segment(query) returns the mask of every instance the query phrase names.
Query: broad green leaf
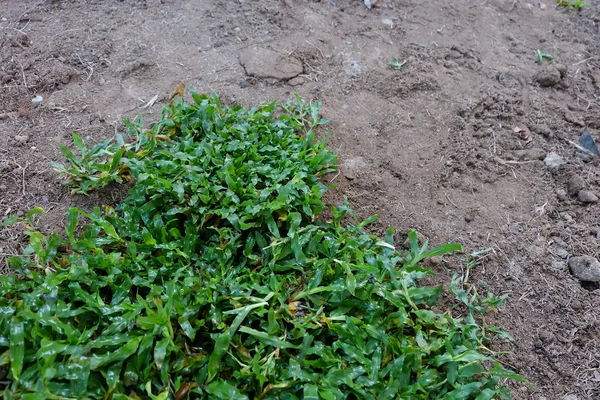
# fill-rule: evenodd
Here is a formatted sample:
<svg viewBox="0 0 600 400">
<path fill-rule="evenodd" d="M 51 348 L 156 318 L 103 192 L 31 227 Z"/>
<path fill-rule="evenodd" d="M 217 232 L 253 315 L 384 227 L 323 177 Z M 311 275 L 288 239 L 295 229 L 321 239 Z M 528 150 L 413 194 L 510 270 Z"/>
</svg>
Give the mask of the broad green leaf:
<svg viewBox="0 0 600 400">
<path fill-rule="evenodd" d="M 166 337 L 156 343 L 154 351 L 154 361 L 156 365 L 159 370 L 162 368 L 167 352 L 168 347 L 170 342 L 170 338 Z"/>
<path fill-rule="evenodd" d="M 211 398 L 222 400 L 248 400 L 248 396 L 241 393 L 237 388 L 226 381 L 221 380 L 213 382 L 206 387 L 206 392 L 211 395 Z"/>
<path fill-rule="evenodd" d="M 20 379 L 24 366 L 25 344 L 24 322 L 19 318 L 14 315 L 10 320 L 10 369 L 13 379 L 18 382 Z"/>
</svg>

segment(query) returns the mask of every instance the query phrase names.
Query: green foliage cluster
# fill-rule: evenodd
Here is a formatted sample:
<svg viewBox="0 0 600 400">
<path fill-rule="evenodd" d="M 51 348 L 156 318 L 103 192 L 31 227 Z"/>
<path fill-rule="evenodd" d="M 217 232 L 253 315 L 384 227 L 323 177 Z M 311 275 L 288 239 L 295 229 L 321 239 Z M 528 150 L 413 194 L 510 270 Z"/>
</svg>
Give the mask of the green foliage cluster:
<svg viewBox="0 0 600 400">
<path fill-rule="evenodd" d="M 362 229 L 375 218 L 360 222 L 346 204 L 331 209 L 332 220 L 325 222 L 315 218 L 324 208 L 322 197 L 326 189 L 318 177 L 335 169 L 336 158 L 323 142 L 314 140 L 314 129 L 325 121 L 319 117 L 319 103 L 269 104 L 258 108 L 222 107 L 218 98 L 192 94 L 195 104 L 180 102 L 166 107 L 160 121 L 145 132 L 140 121 L 128 122 L 129 134 L 137 138 L 133 144 L 105 142 L 88 151 L 77 135 L 73 135 L 81 157 L 64 148 L 70 166 L 56 165 L 57 170 L 68 175 L 75 192 L 86 193 L 115 181 L 135 179 L 128 197 L 116 209 L 68 210 L 65 235 L 45 235 L 34 228 L 35 209 L 24 219 L 10 218 L 5 224 L 22 222 L 31 241 L 22 256 L 9 259 L 16 274 L 0 277 L 0 378 L 10 383 L 1 390 L 4 399 L 326 399 L 477 399 L 508 398 L 503 378 L 522 379 L 493 360 L 485 345 L 487 338 L 473 316 L 500 303 L 493 295 L 481 302 L 455 278 L 452 290 L 469 309 L 464 319 L 431 311 L 443 292 L 441 287 L 419 287 L 416 282 L 431 272 L 419 265 L 423 259 L 462 249 L 456 244 L 427 249 L 427 242 L 420 247 L 415 231 L 409 234 L 410 250 L 395 250 L 391 228 L 383 241 Z"/>
<path fill-rule="evenodd" d="M 584 8 L 588 6 L 586 5 L 584 0 L 571 1 L 565 0 L 557 0 L 557 6 L 561 7 L 570 8 L 574 8 L 578 10 L 582 10 Z"/>
</svg>

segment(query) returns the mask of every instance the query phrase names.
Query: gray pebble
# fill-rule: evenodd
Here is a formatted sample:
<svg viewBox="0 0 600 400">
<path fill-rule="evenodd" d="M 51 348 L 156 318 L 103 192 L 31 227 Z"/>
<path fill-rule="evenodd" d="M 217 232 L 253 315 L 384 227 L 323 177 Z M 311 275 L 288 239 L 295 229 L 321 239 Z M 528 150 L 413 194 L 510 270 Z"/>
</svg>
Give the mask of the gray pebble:
<svg viewBox="0 0 600 400">
<path fill-rule="evenodd" d="M 550 266 L 551 268 L 551 269 L 560 271 L 565 270 L 567 269 L 567 265 L 566 262 L 562 261 L 552 261 Z"/>
<path fill-rule="evenodd" d="M 600 282 L 600 261 L 593 257 L 589 256 L 579 256 L 575 257 L 571 257 L 568 262 L 569 267 L 572 275 L 578 279 L 582 281 L 595 282 Z"/>
<path fill-rule="evenodd" d="M 599 198 L 592 192 L 588 190 L 581 190 L 578 194 L 578 200 L 583 203 L 594 203 L 598 202 Z"/>
<path fill-rule="evenodd" d="M 569 255 L 569 252 L 565 249 L 559 246 L 552 246 L 547 250 L 553 255 L 559 257 L 563 259 L 567 259 Z"/>
</svg>

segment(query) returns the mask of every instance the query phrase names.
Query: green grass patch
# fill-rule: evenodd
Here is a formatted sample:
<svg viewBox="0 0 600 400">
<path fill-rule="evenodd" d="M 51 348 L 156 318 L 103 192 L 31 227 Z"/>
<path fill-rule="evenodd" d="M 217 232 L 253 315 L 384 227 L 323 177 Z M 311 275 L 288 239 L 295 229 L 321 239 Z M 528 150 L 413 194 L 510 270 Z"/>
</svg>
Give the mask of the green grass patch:
<svg viewBox="0 0 600 400">
<path fill-rule="evenodd" d="M 585 4 L 585 1 L 581 0 L 575 1 L 561 0 L 557 0 L 557 6 L 560 7 L 570 8 L 574 8 L 580 11 L 581 10 L 587 7 L 587 4 Z"/>
<path fill-rule="evenodd" d="M 466 310 L 463 318 L 433 312 L 443 288 L 420 286 L 416 283 L 431 272 L 420 265 L 425 258 L 461 251 L 461 245 L 449 244 L 429 249 L 410 231 L 410 250 L 396 250 L 391 228 L 383 240 L 363 230 L 375 217 L 360 221 L 346 204 L 332 208 L 330 222 L 316 218 L 325 207 L 322 197 L 327 188 L 318 177 L 335 170 L 336 157 L 323 142 L 315 140 L 315 129 L 326 121 L 319 116 L 319 103 L 268 104 L 259 108 L 221 107 L 218 98 L 193 94 L 194 104 L 179 102 L 166 107 L 159 122 L 145 131 L 140 120 L 127 123 L 130 143 L 119 136 L 90 149 L 74 134 L 78 155 L 63 147 L 69 165 L 54 164 L 58 171 L 67 175 L 74 192 L 83 193 L 129 179 L 135 182 L 126 199 L 114 209 L 68 210 L 65 235 L 43 235 L 34 227 L 36 208 L 23 219 L 11 218 L 5 224 L 22 223 L 31 242 L 22 256 L 9 259 L 16 274 L 0 277 L 0 376 L 3 399 L 327 399 L 478 399 L 509 398 L 504 378 L 524 380 L 494 361 L 486 334 L 496 328 L 477 325 L 476 315 L 499 305 L 502 299 L 479 296 L 467 286 L 465 277 L 454 277 L 450 290 Z"/>
</svg>

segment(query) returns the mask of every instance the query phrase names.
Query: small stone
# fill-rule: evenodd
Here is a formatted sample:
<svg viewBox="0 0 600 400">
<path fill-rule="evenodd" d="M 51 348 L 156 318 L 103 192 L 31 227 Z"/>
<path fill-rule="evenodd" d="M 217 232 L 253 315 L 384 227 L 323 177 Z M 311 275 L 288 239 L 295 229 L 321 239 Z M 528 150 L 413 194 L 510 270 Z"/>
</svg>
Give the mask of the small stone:
<svg viewBox="0 0 600 400">
<path fill-rule="evenodd" d="M 389 28 L 393 28 L 393 21 L 390 19 L 382 19 L 382 23 L 385 25 L 391 27 Z"/>
<path fill-rule="evenodd" d="M 292 86 L 297 86 L 301 85 L 305 82 L 305 78 L 300 76 L 298 76 L 296 77 L 291 79 L 287 82 Z"/>
<path fill-rule="evenodd" d="M 568 194 L 572 197 L 576 196 L 579 192 L 585 188 L 585 183 L 583 179 L 580 175 L 574 174 L 572 174 L 569 179 L 567 183 L 567 190 Z"/>
<path fill-rule="evenodd" d="M 235 27 L 234 30 L 236 32 L 240 32 L 241 30 L 241 28 L 239 27 Z"/>
<path fill-rule="evenodd" d="M 349 105 L 345 103 L 340 107 L 344 110 L 347 110 L 349 107 Z"/>
<path fill-rule="evenodd" d="M 26 214 L 22 211 L 20 210 L 16 212 L 17 216 L 20 217 L 24 217 L 25 215 Z"/>
<path fill-rule="evenodd" d="M 559 271 L 566 270 L 567 268 L 567 263 L 563 261 L 552 261 L 550 266 L 551 268 L 551 269 Z"/>
<path fill-rule="evenodd" d="M 544 162 L 547 168 L 551 171 L 556 171 L 561 166 L 567 163 L 566 159 L 563 157 L 554 152 L 549 152 L 544 159 Z"/>
<path fill-rule="evenodd" d="M 468 213 L 470 214 L 466 214 L 464 218 L 465 222 L 469 223 L 473 221 L 474 218 L 472 214 Z"/>
<path fill-rule="evenodd" d="M 7 186 L 3 184 L 0 184 L 0 191 L 5 192 L 7 190 Z"/>
<path fill-rule="evenodd" d="M 240 88 L 245 88 L 247 86 L 247 82 L 245 81 L 241 81 L 239 84 Z"/>
<path fill-rule="evenodd" d="M 600 261 L 593 257 L 589 256 L 579 256 L 575 257 L 571 257 L 568 262 L 569 267 L 572 275 L 578 279 L 582 281 L 591 282 L 600 282 Z"/>
<path fill-rule="evenodd" d="M 569 252 L 565 249 L 560 247 L 554 246 L 549 249 L 549 252 L 554 255 L 563 259 L 567 259 L 569 255 Z"/>
<path fill-rule="evenodd" d="M 566 190 L 562 189 L 558 189 L 556 192 L 557 197 L 559 201 L 566 201 L 568 198 Z"/>
<path fill-rule="evenodd" d="M 551 87 L 555 86 L 559 84 L 561 80 L 561 75 L 559 71 L 554 67 L 550 66 L 547 67 L 536 75 L 535 79 L 541 87 Z"/>
<path fill-rule="evenodd" d="M 24 143 L 29 139 L 29 136 L 27 135 L 16 135 L 14 138 L 17 142 Z"/>
<path fill-rule="evenodd" d="M 547 7 L 547 5 L 543 3 L 540 3 L 539 5 L 541 10 L 545 10 Z"/>
<path fill-rule="evenodd" d="M 42 103 L 43 99 L 43 97 L 39 95 L 37 96 L 31 100 L 31 103 L 32 107 L 36 107 L 40 105 Z"/>
<path fill-rule="evenodd" d="M 378 0 L 364 0 L 364 5 L 369 9 L 373 8 L 371 7 L 376 7 L 378 4 Z"/>
<path fill-rule="evenodd" d="M 586 190 L 580 190 L 577 197 L 580 202 L 585 203 L 594 203 L 598 202 L 599 198 L 592 191 Z"/>
</svg>

